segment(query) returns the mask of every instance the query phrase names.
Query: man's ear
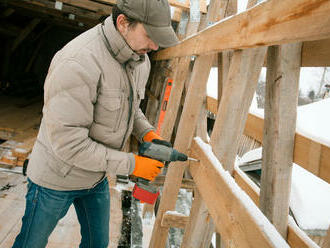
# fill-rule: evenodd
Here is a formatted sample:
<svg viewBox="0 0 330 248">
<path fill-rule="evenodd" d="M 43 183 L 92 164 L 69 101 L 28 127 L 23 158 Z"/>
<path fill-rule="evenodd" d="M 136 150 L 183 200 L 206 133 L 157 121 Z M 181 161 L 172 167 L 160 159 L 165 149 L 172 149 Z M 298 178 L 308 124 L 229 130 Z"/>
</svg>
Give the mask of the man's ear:
<svg viewBox="0 0 330 248">
<path fill-rule="evenodd" d="M 126 33 L 127 27 L 128 27 L 128 23 L 126 19 L 126 16 L 124 14 L 120 14 L 117 18 L 116 22 L 118 31 L 123 34 Z"/>
</svg>

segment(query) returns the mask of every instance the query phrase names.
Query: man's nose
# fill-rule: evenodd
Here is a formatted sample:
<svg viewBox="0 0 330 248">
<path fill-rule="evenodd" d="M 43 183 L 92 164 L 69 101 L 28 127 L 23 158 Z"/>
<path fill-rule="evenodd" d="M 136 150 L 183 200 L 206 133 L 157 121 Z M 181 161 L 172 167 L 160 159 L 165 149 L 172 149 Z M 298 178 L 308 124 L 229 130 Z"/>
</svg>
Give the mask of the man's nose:
<svg viewBox="0 0 330 248">
<path fill-rule="evenodd" d="M 150 49 L 155 50 L 155 51 L 158 50 L 159 46 L 154 42 L 151 40 L 150 41 L 150 46 L 149 44 Z"/>
</svg>

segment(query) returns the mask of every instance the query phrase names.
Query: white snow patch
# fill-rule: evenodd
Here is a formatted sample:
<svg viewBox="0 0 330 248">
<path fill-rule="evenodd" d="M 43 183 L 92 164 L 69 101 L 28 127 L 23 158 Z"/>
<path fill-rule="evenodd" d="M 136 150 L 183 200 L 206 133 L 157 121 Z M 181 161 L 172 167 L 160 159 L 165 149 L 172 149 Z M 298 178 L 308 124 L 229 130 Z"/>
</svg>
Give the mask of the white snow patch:
<svg viewBox="0 0 330 248">
<path fill-rule="evenodd" d="M 288 222 L 293 229 L 294 229 L 296 233 L 300 233 L 300 234 L 305 241 L 307 242 L 308 246 L 308 247 L 313 248 L 319 248 L 319 247 L 305 232 L 301 231 L 301 230 L 297 225 L 294 220 L 291 216 L 288 216 Z"/>
<path fill-rule="evenodd" d="M 296 127 L 297 132 L 304 136 L 314 140 L 327 146 L 330 146 L 330 98 L 328 98 L 323 100 L 306 105 L 298 107 L 297 114 L 297 129 Z"/>
<path fill-rule="evenodd" d="M 218 99 L 218 68 L 216 67 L 212 67 L 210 71 L 210 72 L 207 84 L 207 95 L 213 98 Z"/>
<path fill-rule="evenodd" d="M 240 162 L 243 163 L 250 162 L 256 160 L 261 159 L 262 155 L 262 147 L 259 147 L 259 148 L 252 150 L 246 153 L 241 157 Z"/>
<path fill-rule="evenodd" d="M 134 187 L 135 183 L 134 183 L 130 181 L 127 183 L 123 183 L 117 182 L 115 187 L 112 188 L 118 191 L 124 191 L 122 190 L 128 191 L 132 191 L 133 187 Z"/>
<path fill-rule="evenodd" d="M 15 152 L 20 153 L 27 153 L 28 151 L 26 149 L 22 148 L 17 148 L 16 147 Z"/>
<path fill-rule="evenodd" d="M 254 203 L 251 199 L 236 183 L 232 177 L 228 172 L 224 170 L 221 164 L 214 154 L 213 154 L 211 146 L 203 142 L 199 137 L 194 137 L 195 141 L 200 145 L 208 157 L 212 162 L 219 173 L 223 178 L 232 191 L 235 197 L 241 200 L 243 206 L 251 215 L 254 220 L 273 244 L 282 247 L 289 247 L 289 246 L 277 231 L 276 229 L 262 213 L 258 207 Z"/>
<path fill-rule="evenodd" d="M 166 214 L 170 214 L 171 215 L 183 217 L 187 215 L 180 213 L 176 211 L 166 211 Z"/>
<path fill-rule="evenodd" d="M 299 166 L 294 164 L 292 171 L 292 180 L 290 200 L 290 206 L 293 212 L 298 224 L 302 229 L 307 230 L 312 230 L 316 229 L 327 230 L 330 224 L 330 185 L 316 176 Z"/>
</svg>

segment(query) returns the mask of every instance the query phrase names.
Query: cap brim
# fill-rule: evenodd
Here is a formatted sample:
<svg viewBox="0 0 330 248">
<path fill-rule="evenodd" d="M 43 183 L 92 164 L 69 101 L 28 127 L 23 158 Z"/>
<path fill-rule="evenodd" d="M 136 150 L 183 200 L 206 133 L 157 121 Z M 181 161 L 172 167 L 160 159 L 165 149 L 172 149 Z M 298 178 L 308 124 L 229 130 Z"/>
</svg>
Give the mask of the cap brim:
<svg viewBox="0 0 330 248">
<path fill-rule="evenodd" d="M 171 26 L 163 27 L 157 27 L 153 26 L 143 23 L 144 27 L 145 27 L 146 31 L 149 36 L 158 46 L 163 47 L 170 47 L 178 44 L 180 42 L 179 41 L 172 27 Z"/>
</svg>

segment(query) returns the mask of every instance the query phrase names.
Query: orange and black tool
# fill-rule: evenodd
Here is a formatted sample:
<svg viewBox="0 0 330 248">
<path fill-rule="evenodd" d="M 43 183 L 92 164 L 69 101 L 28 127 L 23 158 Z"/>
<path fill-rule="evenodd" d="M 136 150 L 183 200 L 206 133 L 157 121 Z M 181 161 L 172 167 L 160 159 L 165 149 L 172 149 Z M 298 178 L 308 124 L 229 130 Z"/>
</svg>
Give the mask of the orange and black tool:
<svg viewBox="0 0 330 248">
<path fill-rule="evenodd" d="M 185 161 L 189 160 L 194 161 L 199 161 L 189 157 L 185 154 L 179 152 L 175 149 L 171 147 L 165 145 L 159 140 L 153 140 L 153 142 L 144 142 L 140 145 L 139 150 L 139 155 L 147 157 L 163 162 Z M 154 204 L 159 194 L 158 188 L 150 184 L 148 180 L 141 178 L 137 178 L 135 186 L 134 186 L 132 194 L 134 198 L 150 204 Z"/>
<path fill-rule="evenodd" d="M 170 96 L 173 83 L 173 81 L 172 79 L 168 79 L 167 82 L 163 99 L 162 101 L 160 113 L 159 117 L 158 124 L 156 132 L 159 136 L 160 134 L 160 130 L 162 125 L 164 121 L 165 114 L 166 112 L 169 99 Z"/>
</svg>

